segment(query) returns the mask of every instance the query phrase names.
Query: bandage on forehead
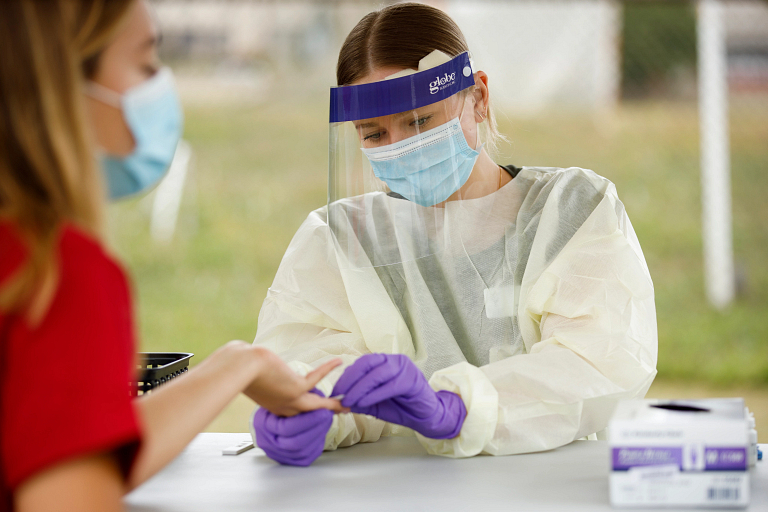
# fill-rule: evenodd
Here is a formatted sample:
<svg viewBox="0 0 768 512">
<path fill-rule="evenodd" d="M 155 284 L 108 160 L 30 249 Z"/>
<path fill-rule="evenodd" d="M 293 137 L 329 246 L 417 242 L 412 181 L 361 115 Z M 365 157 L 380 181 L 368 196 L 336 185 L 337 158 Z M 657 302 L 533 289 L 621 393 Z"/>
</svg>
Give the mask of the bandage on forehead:
<svg viewBox="0 0 768 512">
<path fill-rule="evenodd" d="M 475 84 L 469 52 L 464 52 L 447 62 L 423 71 L 396 78 L 370 83 L 350 86 L 332 87 L 330 93 L 330 122 L 334 123 L 381 117 L 419 108 L 444 100 Z"/>
</svg>

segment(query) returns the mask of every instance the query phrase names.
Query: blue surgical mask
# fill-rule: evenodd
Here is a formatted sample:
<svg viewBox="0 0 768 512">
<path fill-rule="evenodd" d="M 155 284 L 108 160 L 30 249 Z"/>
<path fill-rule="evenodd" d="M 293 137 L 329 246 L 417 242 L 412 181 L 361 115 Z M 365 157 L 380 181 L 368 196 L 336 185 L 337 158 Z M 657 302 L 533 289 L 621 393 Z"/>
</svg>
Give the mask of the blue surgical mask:
<svg viewBox="0 0 768 512">
<path fill-rule="evenodd" d="M 87 93 L 100 101 L 120 108 L 133 137 L 136 146 L 130 155 L 119 157 L 106 154 L 101 158 L 111 200 L 138 194 L 149 189 L 158 183 L 170 166 L 182 131 L 183 116 L 172 73 L 169 68 L 163 68 L 149 79 L 121 95 L 95 83 L 89 83 Z"/>
<path fill-rule="evenodd" d="M 361 148 L 369 160 L 375 175 L 387 184 L 392 191 L 422 206 L 430 206 L 443 202 L 465 184 L 479 155 L 479 151 L 471 148 L 465 138 L 458 117 L 445 124 L 393 144 L 376 148 Z"/>
</svg>

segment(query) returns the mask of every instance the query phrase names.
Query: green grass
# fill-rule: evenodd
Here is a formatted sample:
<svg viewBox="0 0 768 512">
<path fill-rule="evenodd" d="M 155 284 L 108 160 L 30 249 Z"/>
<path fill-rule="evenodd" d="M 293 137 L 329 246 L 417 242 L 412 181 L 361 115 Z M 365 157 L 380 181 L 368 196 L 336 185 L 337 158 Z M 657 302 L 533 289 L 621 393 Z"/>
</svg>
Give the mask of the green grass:
<svg viewBox="0 0 768 512">
<path fill-rule="evenodd" d="M 615 116 L 601 120 L 573 113 L 545 116 L 534 119 L 502 119 L 501 129 L 513 142 L 501 148 L 500 164 L 590 167 L 615 182 L 642 244 L 655 283 L 659 332 L 659 377 L 720 385 L 768 385 L 768 201 L 768 127 L 765 104 L 733 105 L 732 114 L 734 245 L 742 282 L 740 298 L 724 312 L 715 312 L 705 301 L 702 268 L 701 213 L 698 156 L 698 120 L 694 105 L 652 102 L 624 104 Z M 117 205 L 111 209 L 112 242 L 134 277 L 138 298 L 142 345 L 145 350 L 183 350 L 195 352 L 197 362 L 229 339 L 253 340 L 259 309 L 290 239 L 309 211 L 326 203 L 327 163 L 327 108 L 323 100 L 310 97 L 246 107 L 187 108 L 185 137 L 194 149 L 193 170 L 185 194 L 176 237 L 169 245 L 156 245 L 149 236 L 148 198 Z"/>
</svg>

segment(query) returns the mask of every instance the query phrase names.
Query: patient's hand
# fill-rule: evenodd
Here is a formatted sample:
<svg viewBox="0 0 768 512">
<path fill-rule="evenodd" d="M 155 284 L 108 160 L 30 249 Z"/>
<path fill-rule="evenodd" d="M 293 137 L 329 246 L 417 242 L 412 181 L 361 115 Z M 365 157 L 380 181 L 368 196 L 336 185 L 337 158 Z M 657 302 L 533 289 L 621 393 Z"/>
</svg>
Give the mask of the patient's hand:
<svg viewBox="0 0 768 512">
<path fill-rule="evenodd" d="M 326 409 L 336 412 L 349 412 L 338 400 L 323 397 L 310 392 L 331 370 L 341 364 L 341 359 L 335 359 L 324 364 L 303 377 L 297 374 L 281 359 L 277 355 L 265 348 L 254 346 L 252 349 L 257 360 L 257 374 L 255 378 L 243 392 L 261 406 L 276 415 L 281 416 L 293 416 L 303 412 L 318 409 Z"/>
</svg>

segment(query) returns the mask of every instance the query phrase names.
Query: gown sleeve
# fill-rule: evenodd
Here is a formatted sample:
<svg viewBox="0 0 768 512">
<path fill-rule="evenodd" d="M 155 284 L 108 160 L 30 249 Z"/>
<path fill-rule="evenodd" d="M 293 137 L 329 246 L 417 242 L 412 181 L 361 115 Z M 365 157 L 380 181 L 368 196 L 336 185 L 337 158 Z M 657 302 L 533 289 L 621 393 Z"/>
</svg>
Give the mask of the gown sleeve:
<svg viewBox="0 0 768 512">
<path fill-rule="evenodd" d="M 653 285 L 635 233 L 611 183 L 597 206 L 555 258 L 539 271 L 535 264 L 545 260 L 536 253 L 544 248 L 534 245 L 521 287 L 518 317 L 526 352 L 478 368 L 462 362 L 434 373 L 429 383 L 436 390 L 449 390 L 461 395 L 467 406 L 468 414 L 460 435 L 453 439 L 435 440 L 416 435 L 430 453 L 453 457 L 465 457 L 482 453 L 501 455 L 549 450 L 604 429 L 619 400 L 644 397 L 656 374 L 657 340 Z M 545 211 L 538 229 L 557 229 L 558 218 L 547 219 Z"/>
<path fill-rule="evenodd" d="M 369 337 L 367 343 L 349 300 L 342 273 L 332 260 L 333 255 L 329 252 L 326 208 L 321 208 L 311 213 L 296 233 L 282 261 L 259 315 L 259 329 L 254 343 L 264 346 L 281 356 L 298 373 L 303 374 L 333 358 L 342 358 L 343 364 L 330 373 L 317 387 L 327 396 L 331 393 L 333 386 L 345 369 L 361 355 L 375 351 L 394 351 L 394 341 L 389 341 L 390 347 L 379 344 L 377 349 L 370 349 L 374 339 L 388 338 L 393 340 L 405 326 L 383 326 L 376 336 Z M 344 414 L 334 416 L 332 425 L 327 435 L 325 449 L 332 450 L 362 442 L 375 442 L 385 433 L 411 430 L 364 415 Z M 381 301 L 374 307 L 375 297 L 370 297 L 369 305 L 358 304 L 361 311 L 381 309 Z M 386 303 L 391 302 L 387 296 Z"/>
</svg>

